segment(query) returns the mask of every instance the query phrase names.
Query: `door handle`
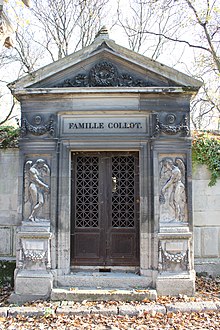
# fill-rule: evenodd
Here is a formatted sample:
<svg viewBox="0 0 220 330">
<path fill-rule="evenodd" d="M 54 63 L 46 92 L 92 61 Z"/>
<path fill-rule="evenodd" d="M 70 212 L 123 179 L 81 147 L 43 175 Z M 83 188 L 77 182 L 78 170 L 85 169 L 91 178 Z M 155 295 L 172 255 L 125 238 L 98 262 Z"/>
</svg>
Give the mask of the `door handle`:
<svg viewBox="0 0 220 330">
<path fill-rule="evenodd" d="M 117 179 L 114 175 L 112 178 L 112 193 L 115 193 L 117 189 Z"/>
</svg>

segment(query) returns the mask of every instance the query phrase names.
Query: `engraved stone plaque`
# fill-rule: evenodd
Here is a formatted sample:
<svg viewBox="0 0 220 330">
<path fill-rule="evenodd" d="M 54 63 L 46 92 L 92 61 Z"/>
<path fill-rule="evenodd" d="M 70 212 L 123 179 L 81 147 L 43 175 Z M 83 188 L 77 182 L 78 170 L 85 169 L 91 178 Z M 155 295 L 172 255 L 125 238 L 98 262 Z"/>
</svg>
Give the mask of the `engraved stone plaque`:
<svg viewBox="0 0 220 330">
<path fill-rule="evenodd" d="M 147 125 L 146 121 L 147 121 L 146 117 L 142 116 L 131 116 L 127 117 L 121 116 L 107 116 L 103 117 L 91 116 L 90 117 L 84 116 L 66 116 L 62 118 L 62 133 L 70 135 L 81 134 L 147 134 Z"/>
</svg>

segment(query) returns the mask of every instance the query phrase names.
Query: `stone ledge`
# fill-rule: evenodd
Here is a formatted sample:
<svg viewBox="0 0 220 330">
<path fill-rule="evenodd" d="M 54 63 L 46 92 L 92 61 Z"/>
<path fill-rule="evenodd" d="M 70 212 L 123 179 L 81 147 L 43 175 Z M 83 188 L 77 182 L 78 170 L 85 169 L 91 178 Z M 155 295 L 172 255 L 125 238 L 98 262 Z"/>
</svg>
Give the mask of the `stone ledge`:
<svg viewBox="0 0 220 330">
<path fill-rule="evenodd" d="M 170 312 L 175 313 L 181 312 L 182 313 L 202 312 L 213 311 L 220 311 L 220 302 L 206 301 L 199 302 L 180 302 L 165 304 L 166 305 L 158 304 L 155 305 L 151 304 L 139 305 L 135 306 L 130 304 L 118 306 L 106 306 L 101 307 L 97 306 L 85 307 L 87 306 L 81 306 L 74 308 L 74 306 L 66 305 L 62 306 L 62 301 L 60 307 L 54 306 L 49 308 L 47 307 L 43 308 L 33 307 L 0 307 L 0 317 L 15 317 L 19 315 L 24 316 L 32 317 L 33 316 L 38 317 L 48 315 L 83 315 L 96 314 L 108 316 L 113 315 L 122 315 L 135 316 L 143 314 L 150 314 L 155 315 L 155 313 L 160 313 L 165 314 Z"/>
<path fill-rule="evenodd" d="M 177 313 L 178 312 L 190 312 L 188 313 L 195 312 L 216 311 L 218 310 L 220 306 L 218 304 L 218 308 L 217 306 L 214 302 L 210 301 L 205 301 L 203 302 L 178 302 L 174 304 L 167 304 L 166 307 L 166 311 L 169 312 L 173 312 Z"/>
<path fill-rule="evenodd" d="M 74 288 L 72 291 L 68 288 L 53 288 L 51 292 L 51 300 L 54 301 L 63 301 L 61 300 L 70 301 L 81 302 L 85 300 L 90 301 L 143 301 L 144 299 L 148 299 L 154 301 L 157 299 L 157 294 L 156 290 L 152 289 L 129 290 L 121 289 L 82 289 Z"/>
</svg>

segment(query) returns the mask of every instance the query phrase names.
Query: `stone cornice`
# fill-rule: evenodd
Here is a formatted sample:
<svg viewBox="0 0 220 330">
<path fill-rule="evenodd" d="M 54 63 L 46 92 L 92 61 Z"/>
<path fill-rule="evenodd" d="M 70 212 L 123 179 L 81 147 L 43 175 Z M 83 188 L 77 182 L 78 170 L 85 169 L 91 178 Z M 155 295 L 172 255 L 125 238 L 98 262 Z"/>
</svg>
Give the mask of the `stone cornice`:
<svg viewBox="0 0 220 330">
<path fill-rule="evenodd" d="M 51 88 L 29 88 L 25 89 L 19 88 L 12 91 L 15 96 L 19 98 L 19 96 L 38 95 L 69 94 L 67 95 L 74 94 L 104 94 L 102 95 L 111 94 L 125 94 L 130 93 L 135 94 L 133 93 L 140 94 L 144 93 L 151 94 L 170 94 L 175 93 L 173 94 L 179 93 L 183 94 L 183 93 L 192 95 L 196 93 L 197 91 L 190 87 L 189 88 L 179 87 L 172 87 L 124 87 L 123 88 L 117 87 L 73 87 Z"/>
</svg>

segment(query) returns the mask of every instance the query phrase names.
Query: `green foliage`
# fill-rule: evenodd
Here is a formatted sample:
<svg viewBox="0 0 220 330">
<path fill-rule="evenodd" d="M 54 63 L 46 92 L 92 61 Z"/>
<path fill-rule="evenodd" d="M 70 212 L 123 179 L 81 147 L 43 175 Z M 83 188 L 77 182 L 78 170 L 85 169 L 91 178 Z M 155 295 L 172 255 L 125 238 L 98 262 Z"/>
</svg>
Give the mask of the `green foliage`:
<svg viewBox="0 0 220 330">
<path fill-rule="evenodd" d="M 18 140 L 20 132 L 20 130 L 21 129 L 10 126 L 0 126 L 0 149 L 13 148 L 19 147 L 18 146 Z"/>
<path fill-rule="evenodd" d="M 6 285 L 8 286 L 9 284 L 12 288 L 14 285 L 14 271 L 16 267 L 16 265 L 15 261 L 9 261 L 1 260 L 0 263 L 0 287 L 2 287 Z"/>
<path fill-rule="evenodd" d="M 209 181 L 209 186 L 213 186 L 220 177 L 220 136 L 216 136 L 212 134 L 208 133 L 199 133 L 201 134 L 196 134 L 193 139 L 192 152 L 192 157 L 193 165 L 197 164 L 201 164 L 206 165 L 209 170 L 211 174 L 210 183 Z"/>
</svg>

